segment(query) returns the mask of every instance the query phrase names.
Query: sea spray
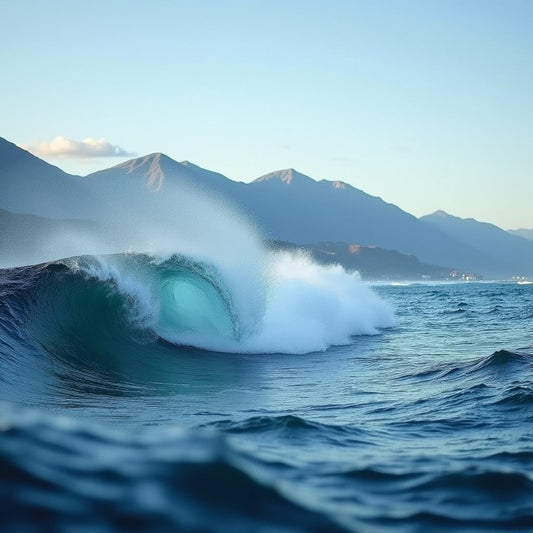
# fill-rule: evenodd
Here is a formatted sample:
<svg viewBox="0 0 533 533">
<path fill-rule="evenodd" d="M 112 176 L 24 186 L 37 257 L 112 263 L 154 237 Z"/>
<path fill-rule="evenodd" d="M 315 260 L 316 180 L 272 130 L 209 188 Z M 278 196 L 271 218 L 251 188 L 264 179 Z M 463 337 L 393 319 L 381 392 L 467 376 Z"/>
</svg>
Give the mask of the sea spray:
<svg viewBox="0 0 533 533">
<path fill-rule="evenodd" d="M 393 324 L 393 314 L 389 307 L 364 285 L 357 274 L 348 273 L 339 266 L 327 267 L 315 265 L 306 256 L 266 251 L 259 231 L 247 217 L 228 204 L 202 190 L 167 181 L 164 191 L 152 191 L 133 183 L 118 187 L 106 182 L 94 187 L 103 199 L 98 222 L 101 230 L 96 235 L 50 235 L 50 248 L 45 259 L 61 259 L 66 251 L 76 256 L 86 256 L 67 262 L 74 271 L 81 268 L 85 275 L 111 286 L 124 296 L 129 319 L 134 325 L 172 343 L 223 352 L 286 353 L 303 353 L 326 349 L 329 345 L 350 344 L 353 335 L 372 334 Z"/>
</svg>

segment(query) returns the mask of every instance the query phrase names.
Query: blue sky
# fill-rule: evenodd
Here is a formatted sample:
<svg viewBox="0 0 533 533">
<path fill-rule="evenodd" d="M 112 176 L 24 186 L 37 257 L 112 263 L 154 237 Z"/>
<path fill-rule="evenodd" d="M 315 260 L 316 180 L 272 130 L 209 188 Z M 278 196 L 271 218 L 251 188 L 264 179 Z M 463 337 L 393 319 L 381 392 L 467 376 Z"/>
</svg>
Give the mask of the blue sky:
<svg viewBox="0 0 533 533">
<path fill-rule="evenodd" d="M 160 151 L 179 161 L 186 159 L 239 181 L 249 181 L 272 170 L 293 167 L 317 179 L 340 179 L 419 216 L 441 209 L 457 216 L 491 222 L 506 229 L 533 226 L 533 0 L 430 0 L 408 1 L 304 0 L 108 1 L 33 1 L 0 2 L 0 64 L 2 71 L 0 110 L 0 136 L 27 148 L 66 171 L 84 175 L 132 157 Z"/>
</svg>

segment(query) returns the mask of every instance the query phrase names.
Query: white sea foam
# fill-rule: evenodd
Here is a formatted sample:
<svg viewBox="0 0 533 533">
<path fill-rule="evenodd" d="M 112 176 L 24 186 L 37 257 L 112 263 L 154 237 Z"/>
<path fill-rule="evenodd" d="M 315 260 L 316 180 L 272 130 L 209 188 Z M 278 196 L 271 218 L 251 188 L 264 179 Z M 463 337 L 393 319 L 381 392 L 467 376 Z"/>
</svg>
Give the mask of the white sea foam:
<svg viewBox="0 0 533 533">
<path fill-rule="evenodd" d="M 260 351 L 290 353 L 302 353 L 324 350 L 329 346 L 352 343 L 354 335 L 379 333 L 379 329 L 394 325 L 394 315 L 391 307 L 382 300 L 363 283 L 357 273 L 348 273 L 340 266 L 321 266 L 314 263 L 306 256 L 283 253 L 272 255 L 269 260 L 267 294 L 265 311 L 258 329 L 250 336 L 242 341 L 242 348 L 248 351 Z"/>
</svg>

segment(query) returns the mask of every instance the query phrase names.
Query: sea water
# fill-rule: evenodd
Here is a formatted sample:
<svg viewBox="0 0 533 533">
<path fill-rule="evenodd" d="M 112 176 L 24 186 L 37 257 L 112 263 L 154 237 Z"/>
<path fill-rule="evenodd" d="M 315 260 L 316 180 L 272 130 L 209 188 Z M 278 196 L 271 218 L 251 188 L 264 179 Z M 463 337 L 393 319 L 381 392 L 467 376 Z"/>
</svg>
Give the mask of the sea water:
<svg viewBox="0 0 533 533">
<path fill-rule="evenodd" d="M 124 255 L 109 259 L 86 258 L 0 271 L 0 531 L 492 531 L 533 530 L 533 285 L 494 282 L 414 284 L 377 284 L 371 287 L 338 268 L 322 270 L 297 257 L 276 261 L 266 288 L 233 297 L 238 284 L 201 261 L 183 257 L 163 258 Z"/>
</svg>

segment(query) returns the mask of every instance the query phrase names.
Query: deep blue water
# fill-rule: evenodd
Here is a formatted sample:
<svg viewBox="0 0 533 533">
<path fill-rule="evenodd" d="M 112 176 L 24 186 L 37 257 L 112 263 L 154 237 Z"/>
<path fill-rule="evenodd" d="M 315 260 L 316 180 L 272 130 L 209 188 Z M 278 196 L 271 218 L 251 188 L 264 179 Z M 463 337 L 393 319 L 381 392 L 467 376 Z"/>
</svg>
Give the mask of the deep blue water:
<svg viewBox="0 0 533 533">
<path fill-rule="evenodd" d="M 179 260 L 154 267 L 144 260 L 136 262 L 166 301 L 155 316 L 147 317 L 145 296 L 136 280 L 63 264 L 0 270 L 0 531 L 22 531 L 474 531 L 533 530 L 533 285 L 487 283 L 376 285 L 371 291 L 394 309 L 395 320 L 388 323 L 379 304 L 361 289 L 358 324 L 349 326 L 373 335 L 353 334 L 347 343 L 311 353 L 263 353 L 257 349 L 233 353 L 212 350 L 213 335 L 247 347 L 246 335 L 230 296 L 207 268 Z M 276 324 L 279 339 L 260 342 L 275 347 L 301 325 L 288 312 Z M 210 351 L 196 346 L 190 332 L 196 328 L 211 339 Z M 324 309 L 325 303 L 299 287 L 306 306 Z M 182 327 L 187 342 L 178 342 L 168 331 Z M 310 338 L 321 326 L 318 320 L 304 337 Z M 170 305 L 178 306 L 179 320 L 173 320 Z"/>
</svg>

